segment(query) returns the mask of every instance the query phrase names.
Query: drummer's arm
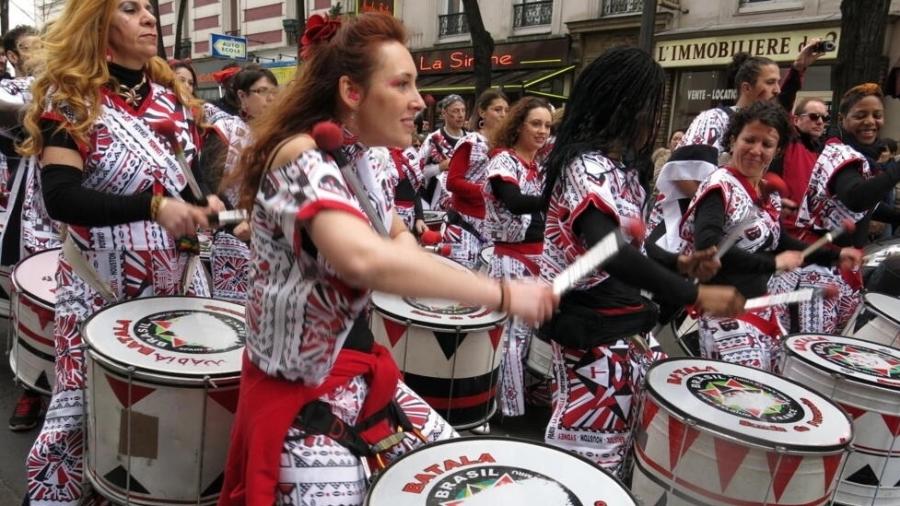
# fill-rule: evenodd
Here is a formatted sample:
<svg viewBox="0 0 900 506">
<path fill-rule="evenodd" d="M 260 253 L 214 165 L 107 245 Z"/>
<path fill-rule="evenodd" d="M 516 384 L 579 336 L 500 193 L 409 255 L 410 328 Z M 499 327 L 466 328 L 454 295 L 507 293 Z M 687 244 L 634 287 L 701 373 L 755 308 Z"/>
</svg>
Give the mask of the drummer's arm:
<svg viewBox="0 0 900 506">
<path fill-rule="evenodd" d="M 500 301 L 500 288 L 497 282 L 483 276 L 476 276 L 435 260 L 433 256 L 418 248 L 411 248 L 380 236 L 363 219 L 346 211 L 325 209 L 318 212 L 305 225 L 309 235 L 318 250 L 341 277 L 353 286 L 397 294 L 402 296 L 437 297 L 455 300 L 465 303 L 496 308 Z"/>
<path fill-rule="evenodd" d="M 392 210 L 392 225 L 389 234 L 391 238 L 397 244 L 406 247 L 419 248 L 418 244 L 412 233 L 408 229 L 403 221 L 397 213 L 396 210 Z"/>
</svg>

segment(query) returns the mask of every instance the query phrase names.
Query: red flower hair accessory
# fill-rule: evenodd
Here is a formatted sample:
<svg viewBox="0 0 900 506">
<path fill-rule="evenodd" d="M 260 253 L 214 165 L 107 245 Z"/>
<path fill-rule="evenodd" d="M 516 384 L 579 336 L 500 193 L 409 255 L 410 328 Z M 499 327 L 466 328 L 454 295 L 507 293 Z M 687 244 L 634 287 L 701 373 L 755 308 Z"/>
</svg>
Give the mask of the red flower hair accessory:
<svg viewBox="0 0 900 506">
<path fill-rule="evenodd" d="M 331 18 L 317 14 L 313 14 L 307 21 L 305 30 L 300 39 L 301 51 L 301 58 L 306 59 L 309 55 L 312 47 L 319 43 L 331 40 L 341 26 L 340 20 L 336 18 Z"/>
</svg>

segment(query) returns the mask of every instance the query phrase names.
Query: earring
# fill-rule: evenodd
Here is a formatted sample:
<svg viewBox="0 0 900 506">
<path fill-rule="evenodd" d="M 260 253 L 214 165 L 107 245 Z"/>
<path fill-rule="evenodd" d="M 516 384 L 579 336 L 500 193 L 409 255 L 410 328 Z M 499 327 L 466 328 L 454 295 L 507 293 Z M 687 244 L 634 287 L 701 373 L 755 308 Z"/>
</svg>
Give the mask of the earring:
<svg viewBox="0 0 900 506">
<path fill-rule="evenodd" d="M 105 58 L 107 62 L 111 62 L 113 58 L 113 57 L 112 53 L 110 49 L 106 49 L 106 51 Z"/>
</svg>

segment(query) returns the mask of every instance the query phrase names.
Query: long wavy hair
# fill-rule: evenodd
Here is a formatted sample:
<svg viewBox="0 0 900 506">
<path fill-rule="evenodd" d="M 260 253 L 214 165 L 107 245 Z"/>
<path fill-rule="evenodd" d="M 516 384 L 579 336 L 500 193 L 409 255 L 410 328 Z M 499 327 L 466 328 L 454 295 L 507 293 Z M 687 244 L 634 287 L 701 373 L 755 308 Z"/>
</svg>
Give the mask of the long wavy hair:
<svg viewBox="0 0 900 506">
<path fill-rule="evenodd" d="M 105 57 L 108 47 L 107 43 L 110 21 L 118 4 L 117 0 L 68 0 L 58 19 L 66 21 L 52 23 L 43 36 L 43 49 L 38 58 L 40 62 L 32 88 L 33 99 L 26 112 L 23 122 L 29 137 L 20 145 L 20 152 L 25 156 L 40 154 L 44 141 L 39 124 L 40 118 L 47 108 L 58 110 L 63 103 L 73 116 L 72 121 L 63 126 L 77 142 L 87 144 L 92 126 L 100 114 L 101 88 L 112 82 Z M 163 59 L 154 56 L 148 63 L 145 70 L 150 80 L 168 88 L 174 89 L 180 103 L 193 110 L 198 110 L 200 102 L 192 98 L 182 83 L 178 82 L 172 70 Z"/>
<path fill-rule="evenodd" d="M 232 172 L 234 180 L 226 180 L 225 185 L 240 184 L 240 208 L 251 209 L 262 178 L 271 157 L 284 140 L 301 133 L 308 133 L 320 120 L 338 120 L 338 83 L 341 76 L 346 76 L 355 83 L 367 88 L 371 76 L 379 62 L 376 53 L 381 43 L 395 41 L 405 45 L 407 36 L 406 30 L 400 21 L 391 16 L 378 13 L 366 13 L 350 19 L 344 19 L 342 25 L 330 40 L 319 42 L 303 51 L 306 57 L 299 67 L 297 77 L 287 85 L 278 98 L 255 123 L 255 141 L 244 150 L 237 170 Z"/>
<path fill-rule="evenodd" d="M 494 133 L 493 137 L 490 141 L 493 148 L 512 148 L 517 143 L 521 127 L 525 122 L 531 110 L 538 108 L 544 108 L 550 111 L 549 105 L 547 101 L 539 97 L 531 96 L 526 96 L 517 101 L 510 109 L 503 121 Z"/>
<path fill-rule="evenodd" d="M 545 200 L 548 204 L 554 187 L 563 172 L 574 159 L 589 151 L 597 151 L 633 156 L 636 160 L 648 159 L 659 127 L 665 80 L 663 69 L 645 51 L 635 48 L 614 48 L 607 51 L 586 67 L 578 78 L 568 101 L 553 149 L 548 157 Z"/>
</svg>

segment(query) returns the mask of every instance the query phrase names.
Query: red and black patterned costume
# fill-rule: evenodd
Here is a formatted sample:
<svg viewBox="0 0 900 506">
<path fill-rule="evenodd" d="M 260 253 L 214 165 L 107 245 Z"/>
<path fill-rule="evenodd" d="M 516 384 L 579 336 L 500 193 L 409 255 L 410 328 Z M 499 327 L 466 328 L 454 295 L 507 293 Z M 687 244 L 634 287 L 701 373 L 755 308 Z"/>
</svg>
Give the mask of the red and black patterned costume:
<svg viewBox="0 0 900 506">
<path fill-rule="evenodd" d="M 489 147 L 487 139 L 479 132 L 470 132 L 460 139 L 453 152 L 447 176 L 447 189 L 451 192 L 450 211 L 457 214 L 463 224 L 449 224 L 445 229 L 443 242 L 451 245 L 450 258 L 470 268 L 477 266 L 481 249 L 491 245 L 490 235 L 485 231 L 485 204 L 482 192 L 487 176 L 487 169 L 489 161 Z"/>
</svg>

